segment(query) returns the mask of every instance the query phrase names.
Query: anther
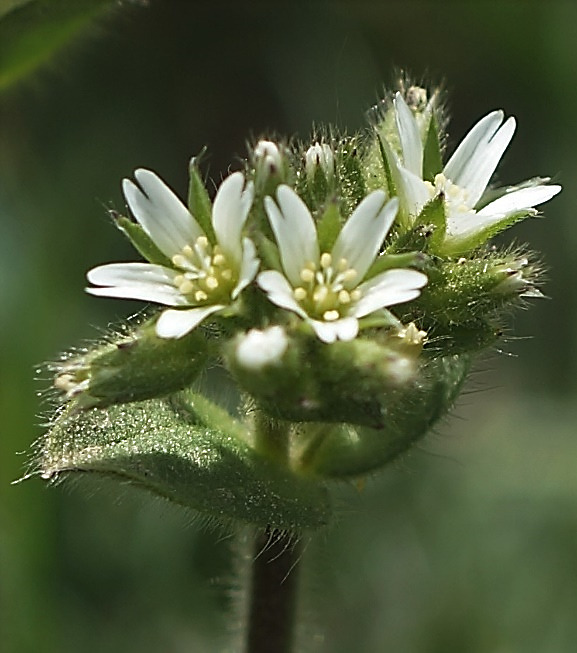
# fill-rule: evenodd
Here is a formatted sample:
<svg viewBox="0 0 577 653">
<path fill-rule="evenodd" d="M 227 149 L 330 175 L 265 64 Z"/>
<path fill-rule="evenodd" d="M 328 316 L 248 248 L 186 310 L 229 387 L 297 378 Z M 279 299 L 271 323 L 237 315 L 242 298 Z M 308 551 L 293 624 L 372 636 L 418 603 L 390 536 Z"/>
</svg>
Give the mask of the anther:
<svg viewBox="0 0 577 653">
<path fill-rule="evenodd" d="M 346 304 L 350 303 L 351 299 L 351 296 L 349 292 L 343 289 L 338 294 L 338 301 L 342 304 Z"/>
<path fill-rule="evenodd" d="M 321 255 L 320 262 L 321 267 L 325 269 L 329 267 L 331 267 L 330 266 L 332 262 L 332 258 L 331 254 L 325 252 Z"/>
<path fill-rule="evenodd" d="M 298 301 L 302 301 L 307 297 L 307 293 L 305 289 L 301 287 L 298 287 L 294 289 L 293 294 L 294 298 Z"/>
<path fill-rule="evenodd" d="M 205 301 L 208 299 L 208 295 L 203 291 L 201 290 L 197 290 L 194 294 L 194 298 L 196 302 L 200 302 Z"/>
<path fill-rule="evenodd" d="M 209 290 L 214 290 L 219 286 L 219 282 L 217 278 L 213 276 L 208 276 L 205 281 L 206 285 Z"/>
<path fill-rule="evenodd" d="M 313 281 L 315 277 L 315 273 L 311 270 L 307 268 L 303 268 L 301 271 L 300 276 L 301 280 L 306 283 L 309 283 Z"/>
<path fill-rule="evenodd" d="M 338 311 L 336 310 L 328 310 L 323 313 L 323 319 L 326 321 L 334 321 L 339 319 L 340 315 Z"/>
</svg>

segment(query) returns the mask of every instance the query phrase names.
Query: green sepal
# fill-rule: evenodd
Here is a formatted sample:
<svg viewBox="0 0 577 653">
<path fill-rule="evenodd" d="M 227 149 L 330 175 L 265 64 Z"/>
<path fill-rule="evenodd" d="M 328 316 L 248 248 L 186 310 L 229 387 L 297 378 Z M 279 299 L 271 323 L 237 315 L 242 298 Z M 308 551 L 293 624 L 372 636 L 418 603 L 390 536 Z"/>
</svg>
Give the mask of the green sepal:
<svg viewBox="0 0 577 653">
<path fill-rule="evenodd" d="M 55 382 L 56 387 L 68 389 L 70 397 L 75 397 L 76 408 L 104 407 L 113 404 L 130 402 L 168 395 L 189 386 L 205 366 L 209 356 L 209 344 L 199 328 L 178 339 L 168 339 L 157 337 L 153 322 L 148 322 L 127 335 L 121 335 L 110 342 L 99 345 L 78 356 L 71 358 L 60 366 Z"/>
<path fill-rule="evenodd" d="M 282 272 L 283 270 L 278 247 L 275 243 L 260 231 L 258 231 L 253 234 L 253 240 L 256 244 L 258 253 L 263 266 L 267 269 L 273 269 Z"/>
<path fill-rule="evenodd" d="M 465 239 L 457 240 L 446 240 L 438 249 L 438 253 L 445 256 L 459 256 L 475 250 L 479 248 L 496 235 L 517 223 L 531 217 L 535 217 L 539 212 L 533 208 L 529 208 L 507 216 L 501 220 L 487 227 L 476 232 Z"/>
<path fill-rule="evenodd" d="M 99 477 L 109 477 L 149 491 L 174 503 L 196 511 L 209 520 L 227 523 L 237 521 L 289 531 L 319 528 L 328 522 L 331 510 L 324 485 L 316 480 L 297 475 L 267 460 L 255 452 L 244 439 L 237 437 L 240 424 L 232 431 L 216 427 L 212 418 L 206 419 L 208 400 L 192 394 L 189 399 L 180 397 L 178 404 L 158 399 L 104 409 L 94 408 L 84 412 L 75 411 L 73 405 L 56 419 L 47 435 L 40 442 L 39 472 L 44 479 L 77 478 L 90 474 Z"/>
<path fill-rule="evenodd" d="M 433 111 L 428 127 L 424 145 L 423 158 L 423 179 L 433 182 L 436 175 L 442 172 L 443 166 L 441 145 L 438 122 L 434 112 Z"/>
<path fill-rule="evenodd" d="M 212 223 L 212 205 L 205 185 L 199 171 L 198 164 L 207 149 L 203 148 L 197 156 L 191 158 L 189 165 L 189 177 L 188 208 L 212 244 L 216 243 L 216 238 Z"/>
<path fill-rule="evenodd" d="M 324 211 L 317 224 L 317 229 L 320 252 L 330 252 L 334 246 L 342 227 L 342 221 L 338 206 L 336 202 L 329 202 Z"/>
<path fill-rule="evenodd" d="M 173 267 L 171 261 L 160 250 L 140 225 L 134 222 L 125 216 L 119 215 L 114 218 L 115 225 L 120 229 L 139 253 L 147 260 L 151 263 L 171 268 Z"/>
<path fill-rule="evenodd" d="M 421 270 L 426 264 L 428 258 L 423 252 L 407 252 L 398 254 L 383 254 L 379 256 L 371 266 L 365 276 L 365 280 L 370 279 L 387 270 L 392 269 L 413 267 Z"/>
<path fill-rule="evenodd" d="M 416 362 L 420 350 L 409 355 L 398 346 L 399 338 L 383 336 L 380 342 L 358 337 L 351 341 L 337 341 L 329 345 L 321 342 L 313 335 L 291 336 L 285 355 L 276 364 L 256 370 L 242 368 L 236 360 L 234 342 L 225 350 L 228 366 L 241 388 L 248 392 L 263 411 L 274 418 L 295 422 L 344 422 L 378 428 L 382 428 L 388 419 L 388 400 L 417 367 Z"/>
<path fill-rule="evenodd" d="M 431 252 L 435 252 L 440 249 L 445 238 L 446 230 L 445 194 L 441 192 L 428 202 L 424 206 L 416 220 L 416 227 L 423 229 L 430 230 L 430 234 L 427 239 L 426 249 Z"/>
<path fill-rule="evenodd" d="M 386 180 L 389 196 L 392 197 L 396 195 L 396 185 L 394 181 L 392 171 L 387 154 L 385 145 L 386 141 L 377 133 L 378 144 Z M 388 153 L 392 156 L 395 155 L 390 152 L 390 148 Z"/>
<path fill-rule="evenodd" d="M 364 475 L 385 465 L 407 450 L 427 433 L 436 422 L 450 411 L 470 368 L 470 358 L 466 356 L 451 356 L 432 360 L 423 365 L 417 379 L 403 389 L 386 395 L 383 400 L 387 407 L 386 419 L 381 428 L 357 427 L 348 424 L 331 426 L 318 430 L 302 453 L 300 463 L 303 470 L 324 478 L 344 478 Z"/>
<path fill-rule="evenodd" d="M 365 185 L 363 163 L 359 154 L 359 148 L 356 137 L 342 141 L 335 154 L 337 177 L 339 179 L 340 193 L 344 203 L 344 214 L 350 214 L 367 194 Z"/>
</svg>

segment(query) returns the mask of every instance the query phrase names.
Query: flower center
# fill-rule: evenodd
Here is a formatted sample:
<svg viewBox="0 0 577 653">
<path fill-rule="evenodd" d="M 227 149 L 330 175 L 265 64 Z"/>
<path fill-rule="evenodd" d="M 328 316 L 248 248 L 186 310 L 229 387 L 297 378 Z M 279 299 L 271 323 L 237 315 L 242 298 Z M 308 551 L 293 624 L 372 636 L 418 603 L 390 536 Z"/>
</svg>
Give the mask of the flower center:
<svg viewBox="0 0 577 653">
<path fill-rule="evenodd" d="M 233 269 L 229 266 L 225 255 L 219 245 L 212 246 L 205 236 L 199 236 L 193 245 L 187 245 L 177 254 L 172 257 L 172 264 L 182 272 L 173 278 L 173 283 L 188 300 L 192 304 L 204 305 L 217 303 L 229 299 L 237 281 L 237 276 Z"/>
<path fill-rule="evenodd" d="M 447 210 L 448 216 L 453 217 L 456 215 L 468 214 L 474 212 L 469 198 L 470 194 L 469 190 L 461 187 L 455 184 L 450 180 L 446 178 L 444 174 L 440 173 L 435 176 L 434 183 L 426 181 L 425 183 L 432 199 L 442 192 L 445 194 L 445 203 Z"/>
<path fill-rule="evenodd" d="M 310 262 L 300 271 L 300 278 L 303 284 L 293 290 L 293 295 L 296 300 L 309 316 L 328 322 L 336 321 L 346 314 L 351 304 L 357 302 L 361 296 L 361 292 L 357 289 L 351 289 L 356 285 L 358 273 L 354 268 L 349 267 L 348 261 L 343 258 L 333 263 L 332 255 L 326 252 L 321 255 L 319 263 Z"/>
</svg>

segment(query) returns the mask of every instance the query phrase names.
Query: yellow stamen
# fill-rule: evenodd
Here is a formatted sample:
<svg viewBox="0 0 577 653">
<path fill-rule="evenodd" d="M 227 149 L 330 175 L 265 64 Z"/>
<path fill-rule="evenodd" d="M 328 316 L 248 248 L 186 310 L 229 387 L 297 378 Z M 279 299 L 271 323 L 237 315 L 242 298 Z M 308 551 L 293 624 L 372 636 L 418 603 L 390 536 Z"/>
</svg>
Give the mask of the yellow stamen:
<svg viewBox="0 0 577 653">
<path fill-rule="evenodd" d="M 297 287 L 296 289 L 295 287 L 293 294 L 294 298 L 298 301 L 302 301 L 307 297 L 307 293 L 305 289 L 301 287 Z"/>
<path fill-rule="evenodd" d="M 207 277 L 205 282 L 208 289 L 210 290 L 214 290 L 219 286 L 219 282 L 218 279 L 213 276 L 208 276 L 210 277 Z"/>
<path fill-rule="evenodd" d="M 323 317 L 324 321 L 333 321 L 338 320 L 340 316 L 338 311 L 336 310 L 329 310 L 324 312 Z"/>
<path fill-rule="evenodd" d="M 341 290 L 338 294 L 338 301 L 343 304 L 349 304 L 351 300 L 351 296 L 349 292 L 345 290 Z"/>
<path fill-rule="evenodd" d="M 179 289 L 182 294 L 186 294 L 192 292 L 193 288 L 194 290 L 194 285 L 191 281 L 187 279 L 183 279 L 183 280 L 179 285 Z"/>
<path fill-rule="evenodd" d="M 330 266 L 332 262 L 332 258 L 331 254 L 325 252 L 321 255 L 320 262 L 321 267 L 325 269 L 329 267 L 331 267 Z"/>
<path fill-rule="evenodd" d="M 201 290 L 197 290 L 194 294 L 194 298 L 196 302 L 200 302 L 205 301 L 208 299 L 208 295 L 203 291 Z"/>
<path fill-rule="evenodd" d="M 311 270 L 307 268 L 305 268 L 301 270 L 300 277 L 303 282 L 308 283 L 312 282 L 314 279 L 314 275 L 315 277 L 314 271 Z"/>
</svg>

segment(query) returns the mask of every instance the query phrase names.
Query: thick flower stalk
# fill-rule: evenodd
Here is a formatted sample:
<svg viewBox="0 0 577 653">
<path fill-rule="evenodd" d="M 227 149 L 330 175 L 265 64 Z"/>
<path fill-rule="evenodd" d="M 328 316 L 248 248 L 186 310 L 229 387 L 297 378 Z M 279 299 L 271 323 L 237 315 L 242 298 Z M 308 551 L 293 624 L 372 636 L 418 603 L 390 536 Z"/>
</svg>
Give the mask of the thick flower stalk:
<svg viewBox="0 0 577 653">
<path fill-rule="evenodd" d="M 480 120 L 469 132 L 442 169 L 429 179 L 424 171 L 424 138 L 422 117 L 417 108 L 410 108 L 399 91 L 393 101 L 396 131 L 381 135 L 384 152 L 401 206 L 400 213 L 406 225 L 418 223 L 419 216 L 428 203 L 442 196 L 445 216 L 444 233 L 438 244 L 437 252 L 447 254 L 461 254 L 476 247 L 493 235 L 519 220 L 536 214 L 535 207 L 551 199 L 561 190 L 560 185 L 547 185 L 548 179 L 535 179 L 516 186 L 511 186 L 487 193 L 488 184 L 515 132 L 516 122 L 513 116 L 504 121 L 504 113 L 500 110 L 493 111 Z"/>
<path fill-rule="evenodd" d="M 253 196 L 252 183 L 246 186 L 242 173 L 233 173 L 221 185 L 215 199 L 212 211 L 212 232 L 205 232 L 195 218 L 170 189 L 151 171 L 140 169 L 134 173 L 141 188 L 126 178 L 123 183 L 124 194 L 134 216 L 146 234 L 165 259 L 165 263 L 117 263 L 100 266 L 88 272 L 88 281 L 96 286 L 86 289 L 93 295 L 143 300 L 173 307 L 162 312 L 156 324 L 156 334 L 162 338 L 180 338 L 191 331 L 210 315 L 230 308 L 241 292 L 255 277 L 259 264 L 254 245 L 250 239 L 242 236 L 242 231 L 251 207 Z"/>
<path fill-rule="evenodd" d="M 354 339 L 359 331 L 359 319 L 390 306 L 414 299 L 427 281 L 426 276 L 418 271 L 406 269 L 387 270 L 367 278 L 370 269 L 396 216 L 398 200 L 388 201 L 384 191 L 374 191 L 362 201 L 343 227 L 330 251 L 321 251 L 317 230 L 309 209 L 293 190 L 282 185 L 277 191 L 275 203 L 269 196 L 265 200 L 265 208 L 279 247 L 283 271 L 269 270 L 260 273 L 257 282 L 273 303 L 296 314 L 307 322 L 323 342 L 330 343 L 338 339 L 346 341 Z"/>
</svg>

